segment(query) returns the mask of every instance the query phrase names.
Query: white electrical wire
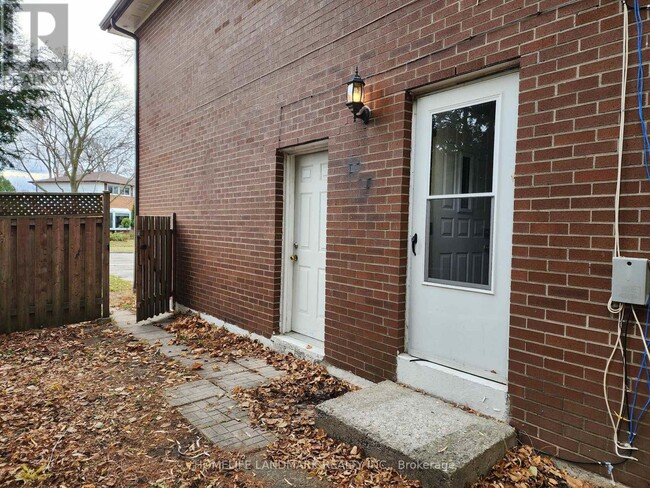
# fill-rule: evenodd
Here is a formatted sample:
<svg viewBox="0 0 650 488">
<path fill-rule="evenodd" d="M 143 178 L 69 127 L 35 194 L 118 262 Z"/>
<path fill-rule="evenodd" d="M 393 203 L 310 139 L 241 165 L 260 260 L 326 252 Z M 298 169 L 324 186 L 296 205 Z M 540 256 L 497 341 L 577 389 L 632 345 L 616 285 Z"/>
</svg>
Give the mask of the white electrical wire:
<svg viewBox="0 0 650 488">
<path fill-rule="evenodd" d="M 614 255 L 620 258 L 620 238 L 619 223 L 620 201 L 622 174 L 623 148 L 624 142 L 625 115 L 627 84 L 627 79 L 629 52 L 629 15 L 627 6 L 623 3 L 623 41 L 621 94 L 620 110 L 619 133 L 617 148 L 617 159 L 618 167 L 616 191 L 615 197 L 614 250 Z"/>
<path fill-rule="evenodd" d="M 620 202 L 622 175 L 623 149 L 624 143 L 625 119 L 626 96 L 627 90 L 627 77 L 629 58 L 629 15 L 627 5 L 623 2 L 623 44 L 621 77 L 622 75 L 619 126 L 619 133 L 617 147 L 617 179 L 615 196 L 614 223 L 614 257 L 620 257 Z M 623 303 L 615 307 L 610 296 L 607 307 L 610 312 L 614 314 L 621 314 L 624 307 Z"/>
<path fill-rule="evenodd" d="M 607 380 L 611 364 L 617 351 L 619 350 L 623 359 L 625 352 L 622 345 L 621 337 L 623 322 L 623 314 L 619 313 L 618 324 L 617 339 L 606 365 L 603 378 L 603 390 L 605 402 L 608 413 L 614 432 L 613 441 L 614 439 L 615 452 L 618 457 L 637 461 L 637 458 L 621 453 L 620 450 L 638 450 L 638 448 L 633 447 L 627 443 L 621 443 L 618 438 L 618 433 L 621 421 L 623 418 L 624 400 L 627 393 L 627 386 L 625 383 L 625 374 L 623 374 L 621 393 L 620 406 L 619 412 L 614 419 L 615 414 L 612 410 L 607 389 Z"/>
<path fill-rule="evenodd" d="M 618 167 L 615 200 L 614 235 L 614 257 L 621 257 L 619 223 L 622 174 L 623 151 L 625 124 L 625 113 L 627 86 L 627 77 L 629 58 L 629 15 L 627 5 L 622 2 L 623 14 L 623 45 L 622 52 L 620 118 L 619 123 L 619 135 L 617 147 L 617 159 Z M 627 385 L 625 381 L 625 372 L 623 372 L 620 405 L 616 420 L 612 411 L 607 390 L 607 381 L 612 361 L 617 352 L 620 351 L 624 367 L 626 363 L 625 353 L 621 339 L 623 323 L 623 312 L 626 304 L 620 303 L 615 308 L 611 296 L 607 304 L 608 309 L 613 315 L 618 315 L 617 326 L 617 340 L 607 361 L 603 378 L 603 391 L 605 403 L 614 432 L 613 437 L 616 455 L 622 458 L 636 460 L 636 458 L 620 452 L 620 450 L 638 450 L 627 443 L 621 443 L 618 438 L 619 425 L 623 419 L 623 412 L 627 390 Z M 631 305 L 633 313 L 636 319 L 636 313 Z M 647 342 L 645 345 L 647 351 Z"/>
</svg>

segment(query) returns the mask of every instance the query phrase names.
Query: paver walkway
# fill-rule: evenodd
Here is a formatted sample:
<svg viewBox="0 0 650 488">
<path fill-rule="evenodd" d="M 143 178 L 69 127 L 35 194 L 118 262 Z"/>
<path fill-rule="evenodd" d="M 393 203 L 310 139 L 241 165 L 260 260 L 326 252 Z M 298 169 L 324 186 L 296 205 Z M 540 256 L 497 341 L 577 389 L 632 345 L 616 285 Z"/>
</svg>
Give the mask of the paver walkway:
<svg viewBox="0 0 650 488">
<path fill-rule="evenodd" d="M 275 440 L 275 435 L 251 425 L 247 414 L 230 395 L 235 387 L 248 388 L 260 385 L 284 373 L 270 366 L 263 360 L 255 358 L 245 358 L 230 362 L 221 361 L 208 357 L 196 357 L 187 347 L 173 344 L 174 335 L 163 330 L 159 326 L 172 321 L 171 317 L 156 320 L 157 326 L 151 320 L 136 324 L 135 317 L 131 312 L 114 310 L 112 315 L 117 326 L 142 341 L 151 344 L 160 343 L 160 353 L 176 360 L 190 368 L 199 363 L 203 366 L 197 372 L 203 379 L 165 390 L 164 394 L 170 404 L 178 408 L 179 412 L 202 434 L 218 447 L 248 453 L 264 447 Z"/>
<path fill-rule="evenodd" d="M 191 369 L 198 361 L 203 367 L 196 371 L 203 379 L 164 390 L 165 397 L 197 430 L 218 447 L 233 451 L 240 451 L 246 455 L 245 463 L 242 467 L 262 479 L 269 488 L 296 486 L 302 487 L 323 488 L 328 486 L 328 482 L 312 477 L 307 471 L 287 466 L 277 466 L 265 460 L 262 449 L 276 439 L 274 434 L 252 426 L 247 415 L 229 395 L 235 387 L 247 388 L 262 384 L 284 373 L 268 365 L 264 360 L 249 357 L 230 362 L 221 361 L 208 357 L 197 357 L 185 346 L 172 344 L 174 336 L 159 327 L 173 320 L 171 315 L 136 324 L 136 318 L 132 312 L 113 309 L 112 317 L 118 327 L 142 341 L 151 344 L 160 343 L 160 353 L 176 360 Z"/>
</svg>

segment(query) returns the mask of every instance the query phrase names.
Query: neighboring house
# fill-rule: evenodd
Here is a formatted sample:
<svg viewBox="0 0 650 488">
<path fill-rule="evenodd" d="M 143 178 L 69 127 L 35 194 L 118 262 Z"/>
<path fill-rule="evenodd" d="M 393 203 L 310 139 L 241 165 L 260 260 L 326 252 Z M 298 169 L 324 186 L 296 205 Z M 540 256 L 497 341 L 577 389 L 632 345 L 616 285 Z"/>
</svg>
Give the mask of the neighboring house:
<svg viewBox="0 0 650 488">
<path fill-rule="evenodd" d="M 101 25 L 105 30 L 135 33 L 139 41 L 139 214 L 177 216 L 177 301 L 185 306 L 263 336 L 310 346 L 332 364 L 372 380 L 394 379 L 512 423 L 534 447 L 574 460 L 615 462 L 613 433 L 603 397 L 603 372 L 616 339 L 617 321 L 608 313 L 617 168 L 624 4 L 614 0 L 477 0 L 183 1 L 118 0 Z M 621 253 L 646 258 L 650 249 L 650 183 L 646 182 L 633 81 L 629 82 L 621 206 Z M 615 468 L 616 479 L 635 487 L 648 486 L 650 459 L 650 428 L 647 416 L 640 426 L 633 460 Z M 367 126 L 346 108 L 346 85 L 357 65 L 366 82 L 365 102 L 373 112 Z M 632 362 L 640 364 L 642 344 L 636 336 Z M 611 380 L 611 398 L 620 400 L 620 383 Z M 636 73 L 636 52 L 631 52 L 629 77 Z M 620 374 L 618 355 L 613 368 Z"/>
<path fill-rule="evenodd" d="M 135 186 L 133 178 L 128 178 L 117 174 L 106 172 L 93 172 L 84 176 L 78 187 L 78 193 L 100 193 L 106 191 L 111 193 L 110 213 L 111 223 L 111 230 L 126 230 L 121 225 L 122 221 L 127 218 L 132 220 L 132 212 L 135 202 Z M 70 180 L 67 176 L 41 179 L 32 182 L 36 187 L 36 192 L 59 193 L 66 193 L 71 191 Z"/>
</svg>

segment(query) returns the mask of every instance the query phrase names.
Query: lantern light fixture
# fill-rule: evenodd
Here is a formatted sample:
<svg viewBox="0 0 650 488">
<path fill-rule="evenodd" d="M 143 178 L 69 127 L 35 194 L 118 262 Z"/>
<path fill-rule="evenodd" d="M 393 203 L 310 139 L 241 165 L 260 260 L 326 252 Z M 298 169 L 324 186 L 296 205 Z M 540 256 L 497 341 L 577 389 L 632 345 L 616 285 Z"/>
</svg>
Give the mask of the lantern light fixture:
<svg viewBox="0 0 650 488">
<path fill-rule="evenodd" d="M 360 76 L 357 67 L 354 75 L 347 84 L 347 97 L 346 106 L 352 111 L 355 122 L 358 117 L 367 125 L 371 116 L 371 111 L 364 103 L 365 82 Z"/>
</svg>

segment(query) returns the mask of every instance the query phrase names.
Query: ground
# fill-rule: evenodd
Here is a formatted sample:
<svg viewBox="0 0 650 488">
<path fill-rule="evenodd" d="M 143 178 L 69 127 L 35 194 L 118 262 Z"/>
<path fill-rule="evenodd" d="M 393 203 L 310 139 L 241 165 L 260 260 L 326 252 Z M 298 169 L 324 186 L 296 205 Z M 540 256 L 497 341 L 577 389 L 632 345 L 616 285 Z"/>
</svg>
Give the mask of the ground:
<svg viewBox="0 0 650 488">
<path fill-rule="evenodd" d="M 156 354 L 157 348 L 148 347 L 110 325 L 84 324 L 48 330 L 0 336 L 0 485 L 5 486 L 98 486 L 208 486 L 259 486 L 254 479 L 237 471 L 227 472 L 195 461 L 204 458 L 236 460 L 236 456 L 221 452 L 205 444 L 175 410 L 167 405 L 161 395 L 161 388 L 184 383 L 194 377 L 192 372 Z"/>
<path fill-rule="evenodd" d="M 133 238 L 122 241 L 110 240 L 110 248 L 111 252 L 124 253 L 133 253 L 135 246 L 135 242 Z"/>
<path fill-rule="evenodd" d="M 111 304 L 114 308 L 119 308 L 125 310 L 135 310 L 135 297 L 133 293 L 133 283 L 114 275 L 110 275 L 110 282 Z"/>
<path fill-rule="evenodd" d="M 213 327 L 195 316 L 179 316 L 165 327 L 183 351 L 177 361 L 163 356 L 160 344 L 139 341 L 111 323 L 73 325 L 68 327 L 0 336 L 0 486 L 58 486 L 62 487 L 129 486 L 179 487 L 242 486 L 418 487 L 419 482 L 402 478 L 393 470 L 377 465 L 358 448 L 334 440 L 312 425 L 313 406 L 324 399 L 344 393 L 353 387 L 329 376 L 322 367 L 268 350 L 261 344 Z M 166 399 L 165 393 L 198 381 L 200 373 L 219 374 L 198 361 L 201 353 L 226 364 L 260 362 L 284 373 L 252 388 L 234 387 L 228 398 L 247 413 L 250 424 L 273 435 L 277 439 L 245 461 L 297 462 L 312 467 L 306 474 L 309 484 L 293 485 L 276 469 L 274 475 L 244 463 L 244 456 L 211 446 Z M 589 487 L 566 475 L 527 446 L 511 451 L 477 487 Z M 126 284 L 114 279 L 113 287 L 127 298 Z"/>
</svg>

